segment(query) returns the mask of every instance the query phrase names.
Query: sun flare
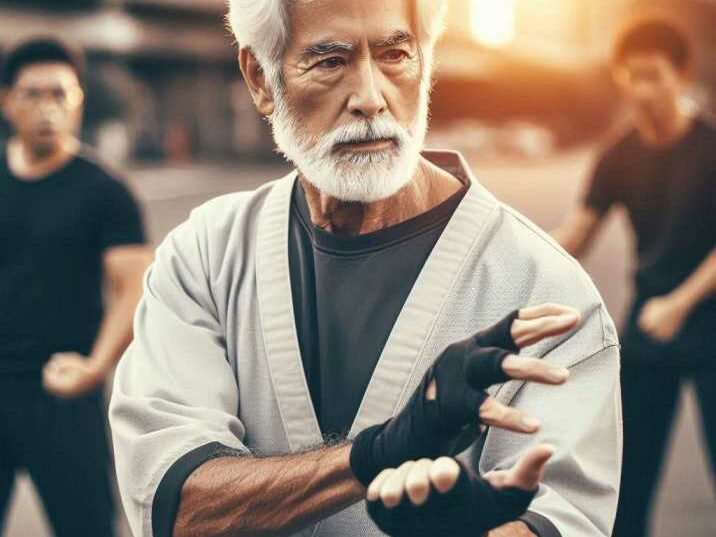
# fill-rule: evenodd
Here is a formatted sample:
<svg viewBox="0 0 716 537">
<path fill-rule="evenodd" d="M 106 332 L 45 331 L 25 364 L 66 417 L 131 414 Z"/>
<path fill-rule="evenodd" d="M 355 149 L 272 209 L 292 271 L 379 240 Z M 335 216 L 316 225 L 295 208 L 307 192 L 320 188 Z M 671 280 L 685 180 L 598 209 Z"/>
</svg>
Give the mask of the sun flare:
<svg viewBox="0 0 716 537">
<path fill-rule="evenodd" d="M 475 39 L 486 46 L 495 47 L 503 47 L 512 42 L 515 36 L 515 0 L 472 0 L 471 9 L 471 23 L 472 33 Z"/>
</svg>

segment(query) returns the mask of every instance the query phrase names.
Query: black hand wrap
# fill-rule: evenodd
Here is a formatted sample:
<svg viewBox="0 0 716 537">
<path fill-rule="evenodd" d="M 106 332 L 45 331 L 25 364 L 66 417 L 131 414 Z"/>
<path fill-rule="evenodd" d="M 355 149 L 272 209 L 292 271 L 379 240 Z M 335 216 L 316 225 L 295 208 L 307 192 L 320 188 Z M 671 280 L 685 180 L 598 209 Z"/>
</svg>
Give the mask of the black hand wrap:
<svg viewBox="0 0 716 537">
<path fill-rule="evenodd" d="M 510 334 L 511 326 L 519 312 L 513 312 L 496 325 L 465 340 L 451 345 L 440 355 L 428 371 L 404 409 L 397 415 L 383 424 L 366 429 L 355 438 L 350 457 L 350 464 L 356 478 L 366 487 L 384 468 L 396 468 L 406 461 L 424 458 L 434 459 L 451 453 L 451 448 L 456 438 L 465 428 L 478 423 L 478 410 L 487 397 L 484 391 L 489 386 L 509 380 L 502 368 L 502 362 L 509 354 L 518 350 Z M 426 400 L 426 389 L 434 379 L 437 386 L 436 400 Z"/>
<path fill-rule="evenodd" d="M 453 489 L 443 495 L 432 489 L 426 503 L 417 507 L 404 495 L 402 501 L 396 508 L 387 509 L 380 500 L 368 502 L 368 512 L 371 518 L 383 532 L 392 537 L 474 537 L 482 535 L 494 528 L 515 520 L 527 510 L 537 491 L 526 491 L 516 488 L 497 489 L 461 464 L 461 474 Z"/>
</svg>

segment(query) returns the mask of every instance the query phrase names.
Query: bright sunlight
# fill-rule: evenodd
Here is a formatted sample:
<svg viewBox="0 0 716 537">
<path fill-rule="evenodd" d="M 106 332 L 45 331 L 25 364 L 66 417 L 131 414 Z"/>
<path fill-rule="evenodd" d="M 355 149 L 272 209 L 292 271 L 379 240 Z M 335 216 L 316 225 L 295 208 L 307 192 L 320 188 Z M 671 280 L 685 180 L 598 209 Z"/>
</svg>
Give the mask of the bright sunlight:
<svg viewBox="0 0 716 537">
<path fill-rule="evenodd" d="M 474 38 L 484 45 L 492 47 L 502 47 L 508 45 L 515 37 L 515 0 L 472 0 L 471 9 L 471 25 Z"/>
</svg>

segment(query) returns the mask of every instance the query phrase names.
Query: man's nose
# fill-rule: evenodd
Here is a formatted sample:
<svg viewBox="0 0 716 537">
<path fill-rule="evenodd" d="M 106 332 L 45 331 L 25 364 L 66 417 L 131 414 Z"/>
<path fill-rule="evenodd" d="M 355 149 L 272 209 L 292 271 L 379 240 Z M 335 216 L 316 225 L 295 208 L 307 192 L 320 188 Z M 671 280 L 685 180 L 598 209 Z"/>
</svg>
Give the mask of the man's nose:
<svg viewBox="0 0 716 537">
<path fill-rule="evenodd" d="M 46 118 L 55 118 L 62 114 L 62 108 L 56 101 L 52 99 L 44 98 L 37 104 L 36 109 L 39 114 Z"/>
<path fill-rule="evenodd" d="M 353 80 L 354 88 L 350 96 L 348 103 L 348 111 L 354 116 L 358 116 L 370 119 L 379 115 L 386 110 L 387 105 L 380 87 L 380 83 L 382 76 L 375 66 L 370 58 L 366 58 L 359 61 Z"/>
</svg>

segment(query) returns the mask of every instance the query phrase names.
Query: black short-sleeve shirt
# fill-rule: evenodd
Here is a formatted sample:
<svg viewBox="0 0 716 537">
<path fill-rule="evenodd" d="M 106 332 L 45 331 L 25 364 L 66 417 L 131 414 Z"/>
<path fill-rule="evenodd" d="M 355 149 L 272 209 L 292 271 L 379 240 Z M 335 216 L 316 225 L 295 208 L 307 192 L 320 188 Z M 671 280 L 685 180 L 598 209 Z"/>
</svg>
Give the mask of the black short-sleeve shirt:
<svg viewBox="0 0 716 537">
<path fill-rule="evenodd" d="M 85 151 L 52 174 L 39 180 L 26 181 L 16 177 L 10 172 L 4 150 L 0 159 L 0 301 L 4 304 L 0 311 L 0 373 L 40 369 L 52 353 L 67 351 L 89 354 L 102 318 L 102 255 L 108 249 L 116 246 L 146 243 L 138 205 L 126 187 L 99 164 Z"/>
<path fill-rule="evenodd" d="M 636 276 L 637 293 L 642 296 L 655 296 L 668 293 L 677 287 L 694 272 L 716 246 L 716 127 L 705 118 L 697 118 L 689 131 L 676 145 L 661 150 L 645 146 L 636 131 L 632 131 L 603 154 L 596 167 L 584 203 L 602 214 L 615 204 L 623 206 L 627 211 L 637 239 L 638 261 Z"/>
</svg>

